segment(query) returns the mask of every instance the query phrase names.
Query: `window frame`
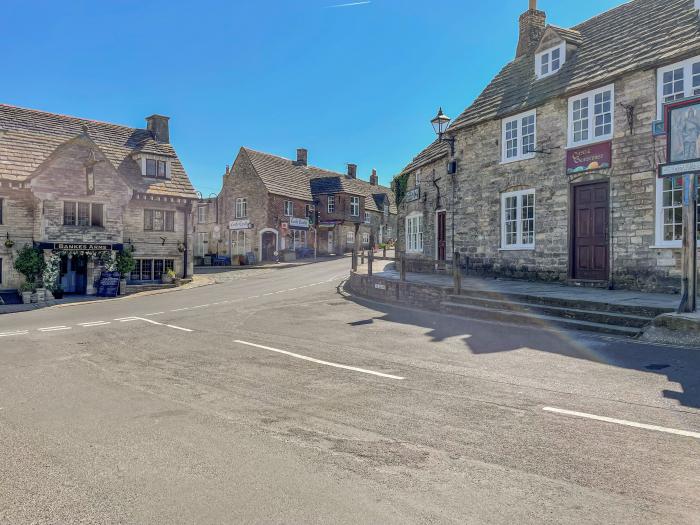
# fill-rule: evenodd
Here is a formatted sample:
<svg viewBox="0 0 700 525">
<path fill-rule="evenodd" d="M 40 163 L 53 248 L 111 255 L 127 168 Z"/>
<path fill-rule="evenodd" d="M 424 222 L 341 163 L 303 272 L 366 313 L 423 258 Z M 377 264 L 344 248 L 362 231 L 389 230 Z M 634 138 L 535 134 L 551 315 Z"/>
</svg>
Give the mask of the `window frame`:
<svg viewBox="0 0 700 525">
<path fill-rule="evenodd" d="M 335 195 L 328 195 L 327 200 L 327 213 L 332 214 L 336 213 L 335 212 Z"/>
<path fill-rule="evenodd" d="M 154 282 L 158 280 L 155 276 L 156 274 L 156 260 L 162 264 L 160 277 L 161 276 L 166 273 L 168 269 L 172 269 L 174 272 L 175 263 L 175 259 L 166 257 L 162 258 L 158 257 L 147 257 L 143 258 L 135 258 L 136 265 L 129 275 L 129 281 L 134 282 Z M 143 262 L 147 261 L 150 269 L 149 274 L 150 279 L 142 279 L 143 275 Z M 133 278 L 135 272 L 138 272 L 138 279 Z"/>
<path fill-rule="evenodd" d="M 546 49 L 536 54 L 535 61 L 535 71 L 538 79 L 543 79 L 558 73 L 563 67 L 566 62 L 566 42 L 561 42 L 560 44 Z M 552 53 L 558 50 L 559 52 L 559 67 L 555 70 L 552 69 Z M 546 73 L 542 73 L 542 67 L 545 63 L 544 58 L 546 54 L 547 58 L 546 63 L 548 67 L 548 71 Z"/>
<path fill-rule="evenodd" d="M 350 244 L 354 245 L 355 241 L 355 235 L 353 231 L 349 230 L 346 233 L 346 244 Z"/>
<path fill-rule="evenodd" d="M 369 244 L 370 240 L 370 234 L 367 232 L 363 232 L 362 235 L 362 244 Z"/>
<path fill-rule="evenodd" d="M 665 117 L 663 113 L 664 101 L 663 88 L 664 84 L 663 79 L 664 74 L 679 69 L 683 70 L 683 98 L 695 96 L 693 82 L 693 65 L 700 64 L 700 55 L 690 58 L 683 61 L 674 63 L 657 69 L 656 73 L 657 77 L 657 119 L 662 121 Z M 700 85 L 698 85 L 698 95 L 700 95 Z"/>
<path fill-rule="evenodd" d="M 235 216 L 237 219 L 244 218 L 248 218 L 247 209 L 247 198 L 237 198 L 235 202 Z"/>
<path fill-rule="evenodd" d="M 423 231 L 423 216 L 422 212 L 416 211 L 407 215 L 405 221 L 405 239 L 406 253 L 423 253 L 424 246 L 423 239 L 424 232 Z M 415 230 L 412 224 L 415 220 Z M 415 240 L 413 237 L 415 234 Z"/>
<path fill-rule="evenodd" d="M 67 227 L 94 228 L 104 228 L 105 220 L 105 207 L 104 203 L 91 202 L 87 201 L 63 201 L 63 217 L 62 226 Z M 87 224 L 80 224 L 79 210 L 81 205 L 87 206 Z M 66 222 L 66 211 L 68 207 L 67 205 L 72 205 L 72 222 Z M 95 225 L 95 209 L 97 206 L 101 207 L 99 224 Z"/>
<path fill-rule="evenodd" d="M 523 152 L 523 140 L 524 136 L 523 131 L 525 127 L 522 120 L 530 117 L 534 117 L 534 129 L 532 134 L 527 134 L 533 136 L 533 148 L 536 148 L 537 140 L 537 110 L 534 109 L 529 111 L 503 118 L 501 122 L 501 163 L 505 164 L 534 158 L 537 154 L 533 151 L 526 153 Z M 514 122 L 516 123 L 516 134 L 515 138 L 517 151 L 516 155 L 512 157 L 508 157 L 509 146 L 508 142 L 514 139 L 507 139 L 507 133 L 513 129 L 508 130 L 508 125 Z"/>
<path fill-rule="evenodd" d="M 206 224 L 207 220 L 208 210 L 208 205 L 200 205 L 197 209 L 197 223 L 200 224 Z"/>
<path fill-rule="evenodd" d="M 293 217 L 294 208 L 294 204 L 293 201 L 289 200 L 285 200 L 284 203 L 284 215 L 287 217 Z"/>
<path fill-rule="evenodd" d="M 683 208 L 682 201 L 682 187 L 674 191 L 681 191 L 681 203 L 677 206 L 665 207 L 663 204 L 664 182 L 665 178 L 656 177 L 655 214 L 655 244 L 650 248 L 658 248 L 681 249 L 683 242 L 682 238 L 677 240 L 664 240 L 664 211 L 667 209 Z M 700 225 L 700 198 L 698 201 L 698 225 Z M 700 241 L 700 227 L 698 228 L 698 238 Z M 700 184 L 697 187 L 698 194 L 700 195 Z M 676 176 L 682 179 L 683 175 Z M 700 175 L 698 175 L 698 181 L 700 182 Z"/>
<path fill-rule="evenodd" d="M 144 211 L 144 232 L 175 232 L 175 210 L 170 210 L 154 208 L 146 208 Z M 155 228 L 156 220 L 155 213 L 157 212 L 162 213 L 162 229 Z M 147 217 L 149 213 L 153 214 L 151 218 L 151 228 L 147 228 L 148 222 Z M 170 229 L 167 223 L 171 222 L 172 227 Z M 168 221 L 168 216 L 172 217 L 172 221 Z"/>
<path fill-rule="evenodd" d="M 614 139 L 615 127 L 615 84 L 610 84 L 599 88 L 573 96 L 568 99 L 567 132 L 567 148 L 577 148 Z M 595 136 L 595 96 L 603 93 L 610 91 L 610 111 L 611 117 L 610 128 L 610 133 L 599 136 Z M 588 124 L 587 129 L 588 135 L 588 139 L 574 142 L 574 124 L 573 115 L 575 102 L 583 99 L 587 100 L 588 108 Z"/>
<path fill-rule="evenodd" d="M 351 196 L 350 199 L 350 216 L 353 217 L 359 217 L 360 215 L 360 197 L 356 196 Z"/>
<path fill-rule="evenodd" d="M 507 192 L 501 193 L 501 242 L 500 250 L 505 251 L 513 251 L 534 250 L 536 243 L 536 192 L 534 188 Z M 532 219 L 533 224 L 532 231 L 532 243 L 523 243 L 523 219 L 522 215 L 523 207 L 523 197 L 528 195 L 533 195 L 533 201 L 532 206 L 533 210 Z M 508 221 L 506 221 L 506 200 L 515 197 L 516 199 L 516 216 L 515 220 L 516 226 L 516 236 L 517 242 L 513 244 L 508 244 L 506 226 Z"/>
</svg>

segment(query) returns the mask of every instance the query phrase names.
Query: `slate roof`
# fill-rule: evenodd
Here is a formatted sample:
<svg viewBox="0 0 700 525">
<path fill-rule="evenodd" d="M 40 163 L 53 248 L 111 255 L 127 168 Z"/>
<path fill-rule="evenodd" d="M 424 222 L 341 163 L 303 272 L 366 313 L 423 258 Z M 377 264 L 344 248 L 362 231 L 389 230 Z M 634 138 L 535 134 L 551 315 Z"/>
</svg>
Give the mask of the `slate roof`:
<svg viewBox="0 0 700 525">
<path fill-rule="evenodd" d="M 449 127 L 453 130 L 534 108 L 551 98 L 583 91 L 607 84 L 622 75 L 636 70 L 659 67 L 700 53 L 700 24 L 693 0 L 633 0 L 588 20 L 568 30 L 553 28 L 560 34 L 573 38 L 580 34 L 580 46 L 558 73 L 541 80 L 535 78 L 534 55 L 524 55 L 507 64 L 470 106 Z"/>
<path fill-rule="evenodd" d="M 448 155 L 450 147 L 448 143 L 437 140 L 422 151 L 399 173 L 402 174 L 413 171 L 425 165 L 433 162 L 443 157 Z"/>
<path fill-rule="evenodd" d="M 367 197 L 371 197 L 375 193 L 387 193 L 393 199 L 391 189 L 381 186 L 372 186 L 368 182 L 357 179 L 351 179 L 344 174 L 312 166 L 297 165 L 292 160 L 244 147 L 240 150 L 248 156 L 254 168 L 269 192 L 273 194 L 313 202 L 313 194 L 346 193 Z M 373 198 L 367 198 L 365 202 L 365 208 L 374 211 L 380 211 Z M 391 213 L 397 213 L 395 208 Z"/>
<path fill-rule="evenodd" d="M 30 179 L 37 169 L 58 147 L 82 134 L 85 126 L 89 137 L 101 150 L 116 170 L 124 176 L 134 190 L 141 193 L 190 198 L 196 198 L 195 191 L 172 146 L 154 141 L 151 131 L 35 110 L 0 104 L 0 179 L 21 182 Z M 149 153 L 170 157 L 172 161 L 171 179 L 155 181 L 142 177 L 135 163 L 129 162 L 131 155 L 138 152 Z"/>
</svg>

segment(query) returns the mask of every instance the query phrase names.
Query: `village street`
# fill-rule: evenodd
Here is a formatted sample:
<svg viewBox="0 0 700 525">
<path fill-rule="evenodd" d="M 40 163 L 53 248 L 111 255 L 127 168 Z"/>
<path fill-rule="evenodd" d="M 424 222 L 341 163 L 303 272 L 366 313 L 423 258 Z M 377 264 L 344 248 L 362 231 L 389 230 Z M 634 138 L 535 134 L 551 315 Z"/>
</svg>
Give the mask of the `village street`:
<svg viewBox="0 0 700 525">
<path fill-rule="evenodd" d="M 0 520 L 4 523 L 535 523 L 697 523 L 700 507 L 700 352 L 599 336 L 471 320 L 360 301 L 338 293 L 337 288 L 349 272 L 348 258 L 292 268 L 242 272 L 220 284 L 154 295 L 68 306 L 0 316 Z"/>
</svg>

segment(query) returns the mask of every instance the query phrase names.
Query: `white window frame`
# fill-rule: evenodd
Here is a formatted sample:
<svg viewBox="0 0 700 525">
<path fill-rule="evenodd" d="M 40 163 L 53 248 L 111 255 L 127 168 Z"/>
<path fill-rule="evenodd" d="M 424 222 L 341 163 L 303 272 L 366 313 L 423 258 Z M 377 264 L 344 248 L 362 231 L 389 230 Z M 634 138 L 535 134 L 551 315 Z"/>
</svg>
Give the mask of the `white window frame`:
<svg viewBox="0 0 700 525">
<path fill-rule="evenodd" d="M 532 145 L 533 151 L 536 147 L 537 141 L 537 118 L 536 109 L 530 111 L 502 119 L 502 135 L 501 139 L 502 143 L 501 163 L 504 164 L 518 161 L 531 159 L 535 157 L 535 152 L 531 151 L 526 154 L 523 150 L 523 141 L 525 125 L 523 124 L 523 120 L 530 117 L 534 117 L 534 133 L 528 133 L 528 136 L 533 135 L 533 140 Z M 508 157 L 509 143 L 514 139 L 517 152 L 515 156 Z M 508 125 L 515 122 L 515 137 L 508 136 Z"/>
<path fill-rule="evenodd" d="M 678 249 L 682 248 L 682 239 L 674 240 L 664 240 L 664 212 L 666 208 L 663 205 L 663 195 L 664 179 L 657 177 L 656 182 L 655 213 L 655 244 L 650 248 L 665 248 Z M 681 204 L 677 206 L 673 206 L 673 208 L 682 208 L 682 185 L 679 190 L 675 190 L 681 192 Z M 700 225 L 700 200 L 698 203 L 698 220 Z M 699 240 L 700 238 L 700 228 L 699 231 Z M 700 194 L 700 185 L 698 191 Z"/>
<path fill-rule="evenodd" d="M 288 217 L 293 217 L 293 211 L 294 205 L 293 201 L 287 200 L 285 201 L 284 202 L 284 215 Z"/>
<path fill-rule="evenodd" d="M 207 213 L 208 209 L 207 205 L 200 205 L 202 206 L 198 206 L 198 224 L 205 224 L 207 221 Z"/>
<path fill-rule="evenodd" d="M 236 218 L 247 218 L 247 198 L 237 198 L 235 204 L 235 214 Z"/>
<path fill-rule="evenodd" d="M 306 247 L 307 239 L 307 232 L 304 230 L 291 230 L 290 246 L 289 248 L 293 250 Z"/>
<path fill-rule="evenodd" d="M 350 230 L 346 232 L 346 244 L 353 244 L 354 246 L 355 240 L 355 235 L 353 231 Z"/>
<path fill-rule="evenodd" d="M 573 148 L 606 141 L 613 138 L 615 130 L 615 92 L 614 83 L 600 88 L 568 98 L 568 143 L 567 148 Z M 595 136 L 595 99 L 596 95 L 602 94 L 610 90 L 610 102 L 611 126 L 610 133 L 602 135 Z M 574 124 L 573 115 L 575 102 L 583 99 L 587 99 L 588 105 L 588 139 L 574 142 Z"/>
<path fill-rule="evenodd" d="M 663 80 L 664 74 L 679 69 L 683 69 L 683 98 L 695 96 L 696 89 L 699 96 L 700 94 L 700 84 L 695 90 L 693 86 L 693 65 L 700 63 L 700 55 L 692 58 L 657 69 L 657 119 L 662 120 L 664 117 L 663 113 L 664 99 L 663 88 L 664 84 Z"/>
<path fill-rule="evenodd" d="M 417 187 L 420 185 L 421 181 L 421 170 L 419 169 L 417 169 L 415 173 L 415 186 Z"/>
<path fill-rule="evenodd" d="M 534 189 L 521 190 L 501 194 L 501 250 L 535 250 L 536 224 L 536 198 Z M 523 225 L 522 210 L 523 196 L 533 195 L 533 236 L 532 243 L 522 243 L 523 230 L 522 225 Z M 507 244 L 506 219 L 506 200 L 515 196 L 517 200 L 516 209 L 516 231 L 517 241 L 513 244 Z"/>
<path fill-rule="evenodd" d="M 369 244 L 370 240 L 370 234 L 366 232 L 363 232 L 362 235 L 362 243 L 365 244 Z"/>
<path fill-rule="evenodd" d="M 356 196 L 351 196 L 350 199 L 350 216 L 355 217 L 359 217 L 360 215 L 360 197 Z"/>
<path fill-rule="evenodd" d="M 423 214 L 420 212 L 413 212 L 406 216 L 405 223 L 406 251 L 408 253 L 423 253 Z"/>
<path fill-rule="evenodd" d="M 536 75 L 538 79 L 549 77 L 559 72 L 566 61 L 566 43 L 563 42 L 558 45 L 554 46 L 536 54 L 535 66 L 536 68 Z M 552 69 L 552 65 L 553 61 L 552 56 L 552 52 L 559 50 L 559 67 L 556 69 Z M 543 65 L 547 65 L 547 72 L 542 72 Z"/>
<path fill-rule="evenodd" d="M 364 217 L 364 223 L 370 225 L 371 223 L 371 214 L 366 211 L 365 210 Z"/>
<path fill-rule="evenodd" d="M 328 195 L 327 208 L 327 213 L 331 214 L 335 213 L 335 196 L 333 195 Z"/>
</svg>

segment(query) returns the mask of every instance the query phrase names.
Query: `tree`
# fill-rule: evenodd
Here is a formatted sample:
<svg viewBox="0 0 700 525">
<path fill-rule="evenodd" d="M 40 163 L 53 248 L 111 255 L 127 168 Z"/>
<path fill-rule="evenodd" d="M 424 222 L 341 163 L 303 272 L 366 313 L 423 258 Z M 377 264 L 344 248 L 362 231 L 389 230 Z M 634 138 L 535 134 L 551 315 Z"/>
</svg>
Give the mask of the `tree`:
<svg viewBox="0 0 700 525">
<path fill-rule="evenodd" d="M 45 263 L 42 251 L 34 248 L 27 244 L 19 251 L 14 263 L 14 268 L 25 277 L 25 280 L 34 287 L 39 279 L 42 275 L 45 267 Z"/>
<path fill-rule="evenodd" d="M 136 266 L 136 262 L 133 257 L 133 250 L 127 248 L 122 251 L 117 253 L 115 263 L 116 269 L 120 274 L 122 279 L 124 279 L 133 271 Z"/>
</svg>

